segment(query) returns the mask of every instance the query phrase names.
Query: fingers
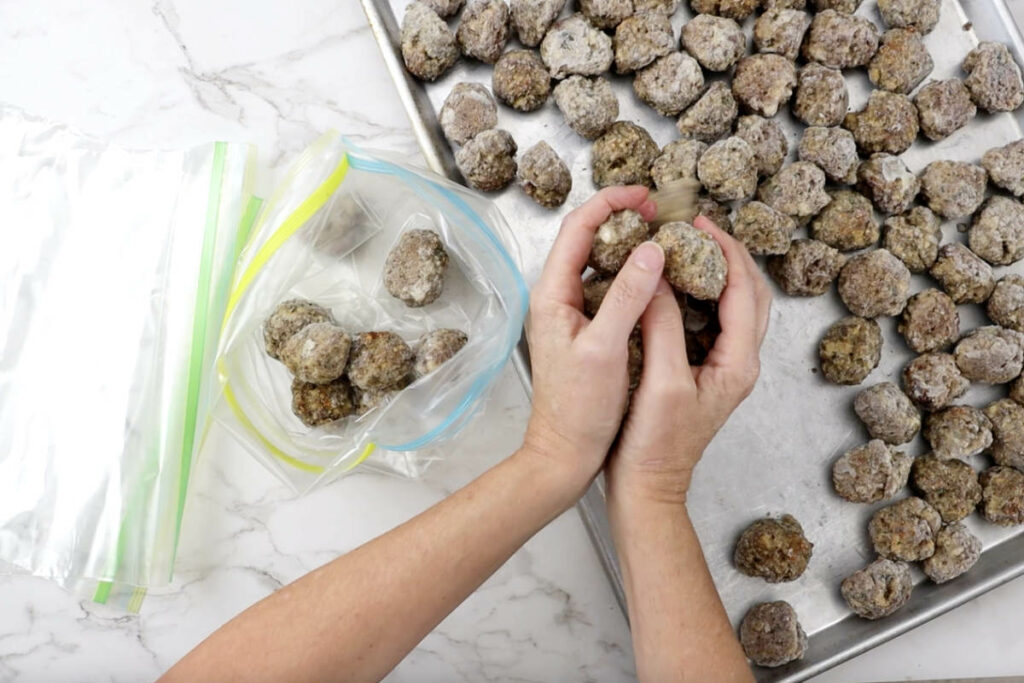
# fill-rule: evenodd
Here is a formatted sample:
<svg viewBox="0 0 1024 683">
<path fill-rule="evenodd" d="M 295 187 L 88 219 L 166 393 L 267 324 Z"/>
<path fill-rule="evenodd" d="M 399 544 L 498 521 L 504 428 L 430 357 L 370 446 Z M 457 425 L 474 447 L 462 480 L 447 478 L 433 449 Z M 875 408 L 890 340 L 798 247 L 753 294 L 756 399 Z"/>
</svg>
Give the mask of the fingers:
<svg viewBox="0 0 1024 683">
<path fill-rule="evenodd" d="M 655 291 L 654 296 L 641 318 L 641 329 L 643 337 L 644 363 L 641 386 L 656 386 L 665 382 L 692 387 L 695 382 L 687 360 L 686 345 L 682 312 L 674 292 L 665 280 L 661 279 Z"/>
<path fill-rule="evenodd" d="M 613 344 L 624 343 L 649 304 L 660 281 L 664 265 L 664 252 L 658 244 L 648 241 L 638 245 L 615 278 L 591 324 L 587 328 L 586 332 Z"/>
</svg>

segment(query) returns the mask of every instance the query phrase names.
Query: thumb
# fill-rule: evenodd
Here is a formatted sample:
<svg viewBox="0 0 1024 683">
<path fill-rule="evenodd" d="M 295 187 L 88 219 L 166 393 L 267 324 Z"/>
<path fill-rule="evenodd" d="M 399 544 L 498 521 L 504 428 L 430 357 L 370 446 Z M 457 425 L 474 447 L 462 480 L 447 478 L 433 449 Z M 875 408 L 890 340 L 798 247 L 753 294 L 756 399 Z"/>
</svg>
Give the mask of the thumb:
<svg viewBox="0 0 1024 683">
<path fill-rule="evenodd" d="M 649 304 L 659 283 L 664 266 L 665 256 L 661 246 L 651 241 L 646 241 L 638 246 L 629 257 L 623 267 L 616 276 L 588 330 L 604 339 L 624 344 Z"/>
</svg>

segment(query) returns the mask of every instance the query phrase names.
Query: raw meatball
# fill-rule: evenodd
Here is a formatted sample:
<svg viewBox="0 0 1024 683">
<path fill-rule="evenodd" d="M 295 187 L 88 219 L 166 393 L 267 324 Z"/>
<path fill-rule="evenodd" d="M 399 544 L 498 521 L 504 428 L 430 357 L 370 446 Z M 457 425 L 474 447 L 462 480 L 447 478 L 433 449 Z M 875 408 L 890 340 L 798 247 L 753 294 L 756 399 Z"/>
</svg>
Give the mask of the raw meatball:
<svg viewBox="0 0 1024 683">
<path fill-rule="evenodd" d="M 632 0 L 578 0 L 579 9 L 589 22 L 600 29 L 613 29 L 622 21 L 633 14 L 634 9 Z"/>
<path fill-rule="evenodd" d="M 570 128 L 583 137 L 593 140 L 601 136 L 617 119 L 619 111 L 618 102 L 609 82 L 603 78 L 587 78 L 577 75 L 573 75 L 556 85 L 553 92 L 555 101 Z"/>
<path fill-rule="evenodd" d="M 648 237 L 649 226 L 638 212 L 630 209 L 624 209 L 613 213 L 596 229 L 588 265 L 596 270 L 608 273 L 616 273 L 622 268 L 631 252 Z"/>
<path fill-rule="evenodd" d="M 940 350 L 956 342 L 959 337 L 959 315 L 956 306 L 950 297 L 937 289 L 927 289 L 912 296 L 908 301 L 897 329 L 903 336 L 909 348 L 918 353 L 924 353 Z"/>
<path fill-rule="evenodd" d="M 824 172 L 814 164 L 804 161 L 797 161 L 786 166 L 762 184 L 758 191 L 758 199 L 774 208 L 799 220 L 814 216 L 832 200 L 824 190 L 825 178 Z"/>
<path fill-rule="evenodd" d="M 435 232 L 428 230 L 410 230 L 403 233 L 397 244 L 389 253 L 385 261 L 383 278 L 385 287 L 389 293 L 411 307 L 420 307 L 436 301 L 442 291 L 449 258 L 439 235 Z"/>
<path fill-rule="evenodd" d="M 858 167 L 860 163 L 855 140 L 849 131 L 836 127 L 809 127 L 804 130 L 798 149 L 799 160 L 815 163 L 824 171 L 828 179 L 836 183 L 853 184 L 856 180 Z"/>
<path fill-rule="evenodd" d="M 925 559 L 933 554 L 935 536 L 941 526 L 941 518 L 937 511 L 921 498 L 911 497 L 899 501 L 876 511 L 870 520 L 868 529 L 875 551 L 883 558 L 911 562 Z"/>
<path fill-rule="evenodd" d="M 877 439 L 873 439 L 866 444 L 850 450 L 835 461 L 832 470 L 832 481 L 837 494 L 848 501 L 856 503 L 872 503 L 892 498 L 900 492 L 906 485 L 913 461 L 911 457 Z"/>
<path fill-rule="evenodd" d="M 839 295 L 850 311 L 856 315 L 869 318 L 898 315 L 902 312 L 909 296 L 911 274 L 902 262 L 885 249 L 877 249 L 872 251 L 856 255 L 849 260 L 839 275 L 838 288 Z"/>
<path fill-rule="evenodd" d="M 1019 332 L 1024 333 L 1024 277 L 1014 274 L 1010 274 L 1003 277 L 997 284 L 987 303 L 987 312 L 990 319 L 999 325 Z"/>
<path fill-rule="evenodd" d="M 855 385 L 861 383 L 879 363 L 883 342 L 880 328 L 875 321 L 857 317 L 847 317 L 833 324 L 826 332 L 819 345 L 819 353 L 823 375 L 831 382 L 843 385 Z"/>
<path fill-rule="evenodd" d="M 745 140 L 753 149 L 759 173 L 765 176 L 773 175 L 779 171 L 788 153 L 788 145 L 783 130 L 777 121 L 754 115 L 747 115 L 739 118 L 737 122 L 736 136 Z"/>
<path fill-rule="evenodd" d="M 305 382 L 294 378 L 291 386 L 292 398 L 292 411 L 307 427 L 315 427 L 348 417 L 355 412 L 355 406 L 350 385 L 346 378 L 342 377 L 331 382 L 322 384 Z"/>
<path fill-rule="evenodd" d="M 926 272 L 936 261 L 942 236 L 940 221 L 930 209 L 918 206 L 903 214 L 887 218 L 884 223 L 885 228 L 883 240 L 883 246 L 903 261 L 912 273 Z"/>
<path fill-rule="evenodd" d="M 913 584 L 909 564 L 883 559 L 878 559 L 863 569 L 844 579 L 841 585 L 841 593 L 848 606 L 860 617 L 873 620 L 885 617 L 895 612 L 909 601 L 913 588 Z"/>
<path fill-rule="evenodd" d="M 935 583 L 941 584 L 960 576 L 971 568 L 981 556 L 982 543 L 961 524 L 954 524 L 941 529 L 936 536 L 934 554 L 922 563 L 923 572 Z"/>
<path fill-rule="evenodd" d="M 357 415 L 361 416 L 366 414 L 375 409 L 384 407 L 397 393 L 397 389 L 379 389 L 365 390 L 354 387 L 352 390 L 356 405 L 355 410 Z"/>
<path fill-rule="evenodd" d="M 797 58 L 804 36 L 811 22 L 810 15 L 806 12 L 794 9 L 771 9 L 764 12 L 755 23 L 752 36 L 759 52 L 779 54 L 793 61 Z"/>
<path fill-rule="evenodd" d="M 803 56 L 809 61 L 817 62 L 831 68 L 844 69 L 866 65 L 878 49 L 879 33 L 874 24 L 864 18 L 827 9 L 815 15 L 803 46 Z"/>
<path fill-rule="evenodd" d="M 879 48 L 868 64 L 868 77 L 875 86 L 884 90 L 907 94 L 924 80 L 934 67 L 934 63 L 924 44 L 920 34 L 912 29 L 895 28 L 887 31 L 881 36 Z"/>
<path fill-rule="evenodd" d="M 799 523 L 792 515 L 785 514 L 780 519 L 766 518 L 757 520 L 741 533 L 735 549 L 734 559 L 737 569 L 748 576 L 764 578 L 769 584 L 792 581 L 800 577 L 804 572 L 812 553 L 813 544 L 807 540 Z"/>
<path fill-rule="evenodd" d="M 989 522 L 1002 526 L 1012 526 L 1024 523 L 1024 473 L 1012 468 L 1001 466 L 995 466 L 983 472 L 980 476 L 980 482 L 982 486 L 982 500 L 979 509 L 983 517 Z"/>
<path fill-rule="evenodd" d="M 806 652 L 808 641 L 795 612 L 789 604 L 783 601 L 757 604 L 747 612 L 740 625 L 740 642 L 745 654 L 754 664 L 764 667 L 777 667 L 802 658 Z"/>
<path fill-rule="evenodd" d="M 728 206 L 719 203 L 713 199 L 705 195 L 699 195 L 696 202 L 697 215 L 702 215 L 709 219 L 718 227 L 726 232 L 731 232 L 732 228 L 732 224 L 730 218 L 730 210 Z"/>
<path fill-rule="evenodd" d="M 738 106 L 728 86 L 716 80 L 698 100 L 683 113 L 677 122 L 677 127 L 682 136 L 693 138 L 710 143 L 729 133 L 738 114 Z"/>
<path fill-rule="evenodd" d="M 941 460 L 959 459 L 963 460 L 981 453 L 991 445 L 992 441 L 991 423 L 981 411 L 970 406 L 955 405 L 931 414 L 926 417 L 923 433 L 924 438 L 930 445 L 934 456 Z"/>
<path fill-rule="evenodd" d="M 937 510 L 945 523 L 954 523 L 968 516 L 981 500 L 981 486 L 976 472 L 971 466 L 960 460 L 942 460 L 929 455 L 915 458 L 911 472 L 912 484 L 921 494 L 925 501 Z"/>
<path fill-rule="evenodd" d="M 871 94 L 864 109 L 859 112 L 850 113 L 845 117 L 843 125 L 852 132 L 859 148 L 866 154 L 881 152 L 899 154 L 909 148 L 916 138 L 919 128 L 916 108 L 906 95 L 876 89 Z"/>
<path fill-rule="evenodd" d="M 753 148 L 741 137 L 733 136 L 711 145 L 699 159 L 697 167 L 698 177 L 713 198 L 719 201 L 728 201 L 747 198 L 753 195 L 757 187 L 757 166 Z"/>
<path fill-rule="evenodd" d="M 902 213 L 910 208 L 920 189 L 920 180 L 911 172 L 900 158 L 887 154 L 881 153 L 872 155 L 868 160 L 861 163 L 857 170 L 858 188 L 871 199 L 881 212 L 891 214 Z"/>
<path fill-rule="evenodd" d="M 456 33 L 456 37 L 463 54 L 493 65 L 502 54 L 509 37 L 509 11 L 505 0 L 469 0 L 462 14 Z"/>
<path fill-rule="evenodd" d="M 661 154 L 653 163 L 651 169 L 651 175 L 657 189 L 663 189 L 672 182 L 683 179 L 697 179 L 697 162 L 709 145 L 696 140 L 681 139 L 672 142 L 665 146 Z"/>
<path fill-rule="evenodd" d="M 1024 84 L 1019 66 L 1015 62 L 1007 47 L 1003 44 L 983 41 L 965 57 L 962 67 L 968 75 L 965 82 L 977 107 L 989 112 L 1015 111 L 1024 101 Z"/>
<path fill-rule="evenodd" d="M 927 411 L 939 410 L 947 406 L 954 400 L 965 393 L 969 385 L 969 381 L 963 377 L 952 354 L 931 352 L 919 356 L 908 363 L 903 372 L 904 391 L 918 406 Z"/>
<path fill-rule="evenodd" d="M 1007 397 L 989 404 L 984 411 L 992 426 L 993 443 L 991 449 L 991 455 L 998 465 L 1013 467 L 1024 472 L 1024 406 Z"/>
<path fill-rule="evenodd" d="M 497 106 L 492 96 L 483 85 L 476 83 L 457 83 L 446 98 L 439 112 L 439 121 L 445 135 L 451 143 L 463 145 L 478 133 L 497 126 Z"/>
<path fill-rule="evenodd" d="M 1024 375 L 1014 381 L 1010 386 L 1009 393 L 1009 397 L 1013 400 L 1022 405 L 1024 405 Z"/>
<path fill-rule="evenodd" d="M 394 333 L 386 331 L 373 331 L 358 334 L 353 341 L 347 371 L 348 378 L 355 387 L 362 390 L 391 389 L 401 388 L 407 385 L 413 371 L 414 361 L 414 353 L 402 338 Z"/>
<path fill-rule="evenodd" d="M 690 4 L 694 12 L 714 15 L 739 20 L 745 19 L 755 11 L 760 4 L 760 0 L 691 0 Z"/>
<path fill-rule="evenodd" d="M 544 37 L 540 47 L 541 56 L 552 77 L 558 79 L 574 74 L 595 76 L 607 72 L 613 61 L 612 38 L 590 24 L 582 15 L 577 13 L 555 23 Z"/>
<path fill-rule="evenodd" d="M 871 201 L 859 193 L 849 190 L 838 190 L 831 193 L 832 200 L 813 220 L 810 226 L 812 237 L 842 251 L 850 251 L 862 249 L 871 246 L 877 242 L 880 233 L 879 226 L 874 217 Z"/>
<path fill-rule="evenodd" d="M 840 71 L 812 62 L 800 69 L 792 109 L 793 115 L 809 126 L 836 126 L 841 124 L 847 113 L 849 105 L 849 96 L 845 81 Z"/>
<path fill-rule="evenodd" d="M 791 296 L 818 296 L 826 293 L 846 262 L 845 257 L 836 250 L 817 240 L 799 239 L 792 242 L 789 249 L 784 255 L 769 257 L 767 264 L 767 271 L 784 292 Z"/>
<path fill-rule="evenodd" d="M 331 322 L 317 322 L 305 326 L 286 341 L 280 351 L 280 359 L 296 378 L 304 382 L 316 384 L 323 384 L 333 381 L 344 374 L 349 355 L 351 337 L 345 332 Z"/>
<path fill-rule="evenodd" d="M 614 275 L 595 272 L 583 280 L 583 302 L 584 314 L 589 318 L 593 318 L 596 314 L 614 279 Z"/>
<path fill-rule="evenodd" d="M 1008 383 L 1015 379 L 1024 370 L 1024 334 L 998 326 L 987 326 L 975 329 L 966 335 L 957 345 L 954 352 L 957 365 L 962 373 L 968 380 L 992 384 Z"/>
<path fill-rule="evenodd" d="M 468 336 L 460 330 L 454 329 L 437 329 L 424 334 L 417 343 L 413 368 L 417 377 L 422 377 L 432 372 L 456 355 L 465 345 L 468 341 Z"/>
<path fill-rule="evenodd" d="M 759 201 L 751 201 L 740 207 L 733 223 L 732 233 L 734 237 L 744 244 L 751 253 L 756 255 L 785 254 L 790 248 L 792 235 L 797 226 L 792 218 Z"/>
<path fill-rule="evenodd" d="M 492 76 L 492 87 L 498 99 L 515 109 L 525 112 L 536 110 L 544 104 L 550 92 L 550 75 L 538 55 L 531 50 L 512 50 L 503 54 L 495 65 Z"/>
<path fill-rule="evenodd" d="M 624 19 L 615 30 L 614 41 L 614 50 L 616 71 L 621 74 L 635 71 L 672 52 L 675 42 L 673 31 L 669 18 L 665 14 L 656 12 L 642 12 Z"/>
<path fill-rule="evenodd" d="M 333 323 L 334 319 L 330 311 L 314 303 L 300 299 L 292 299 L 279 304 L 265 322 L 263 330 L 265 350 L 268 355 L 275 359 L 279 359 L 282 348 L 289 339 L 308 325 L 324 322 Z"/>
<path fill-rule="evenodd" d="M 987 173 L 982 167 L 964 162 L 950 161 L 934 161 L 927 165 L 921 175 L 921 191 L 930 208 L 937 214 L 948 219 L 958 219 L 972 214 L 982 203 L 987 182 Z"/>
<path fill-rule="evenodd" d="M 440 17 L 445 18 L 457 14 L 464 4 L 464 0 L 422 0 L 428 7 L 437 13 Z"/>
<path fill-rule="evenodd" d="M 428 81 L 434 81 L 455 64 L 460 54 L 455 36 L 443 19 L 422 2 L 412 2 L 406 8 L 401 27 L 401 50 L 404 62 L 408 71 L 418 78 Z"/>
<path fill-rule="evenodd" d="M 955 79 L 928 82 L 914 97 L 913 102 L 918 110 L 920 129 L 924 136 L 933 141 L 942 140 L 968 123 L 976 114 L 977 110 L 963 81 Z"/>
<path fill-rule="evenodd" d="M 941 0 L 879 0 L 877 5 L 883 21 L 888 26 L 892 28 L 913 28 L 922 34 L 928 34 L 937 23 L 939 18 Z"/>
<path fill-rule="evenodd" d="M 1001 147 L 989 149 L 982 157 L 981 165 L 987 170 L 992 183 L 1019 197 L 1024 194 L 1024 140 L 1018 140 Z"/>
<path fill-rule="evenodd" d="M 782 105 L 789 101 L 796 83 L 796 69 L 793 62 L 780 55 L 774 54 L 754 54 L 741 59 L 733 74 L 732 91 L 735 98 L 742 106 L 756 113 L 769 117 L 774 116 Z"/>
<path fill-rule="evenodd" d="M 732 19 L 706 14 L 698 14 L 683 26 L 681 37 L 682 45 L 702 66 L 710 71 L 725 71 L 739 61 L 746 51 L 746 36 L 737 22 Z"/>
<path fill-rule="evenodd" d="M 959 243 L 950 243 L 940 247 L 936 262 L 929 271 L 932 277 L 937 280 L 943 289 L 957 304 L 970 303 L 983 303 L 988 299 L 995 286 L 994 274 L 990 266 L 977 256 L 965 246 Z"/>
<path fill-rule="evenodd" d="M 979 213 L 975 217 L 969 232 L 968 241 L 971 250 L 991 264 L 996 265 L 1010 265 L 1024 258 L 1024 205 L 1012 198 L 997 195 L 990 198 Z"/>
<path fill-rule="evenodd" d="M 906 443 L 913 439 L 921 427 L 921 419 L 918 411 L 908 397 L 893 382 L 882 382 L 859 392 L 854 401 L 854 410 L 873 439 L 879 439 L 889 444 L 897 445 Z"/>
<path fill-rule="evenodd" d="M 637 73 L 633 82 L 633 90 L 640 99 L 664 116 L 675 116 L 698 99 L 704 89 L 704 80 L 703 73 L 697 61 L 685 53 L 675 52 L 657 59 L 654 63 Z"/>
<path fill-rule="evenodd" d="M 709 234 L 683 222 L 670 222 L 661 226 L 653 238 L 663 249 L 665 253 L 664 277 L 676 290 L 702 300 L 717 300 L 725 286 L 727 274 L 727 265 L 723 252 L 717 243 Z"/>
<path fill-rule="evenodd" d="M 522 155 L 518 167 L 518 176 L 520 184 L 526 194 L 540 205 L 553 210 L 564 203 L 572 186 L 571 174 L 565 163 L 546 142 L 540 141 Z"/>
<path fill-rule="evenodd" d="M 503 188 L 513 181 L 516 175 L 517 167 L 515 157 L 517 146 L 511 135 L 506 131 L 499 129 L 481 131 L 456 152 L 455 157 L 458 168 L 470 186 L 480 191 L 495 191 Z"/>
<path fill-rule="evenodd" d="M 537 47 L 565 5 L 567 0 L 510 0 L 510 17 L 511 25 L 518 37 L 520 43 L 527 47 Z"/>
<path fill-rule="evenodd" d="M 661 151 L 645 129 L 626 121 L 618 121 L 611 125 L 607 131 L 593 143 L 592 154 L 593 180 L 598 187 L 637 184 L 651 186 L 650 167 Z"/>
</svg>

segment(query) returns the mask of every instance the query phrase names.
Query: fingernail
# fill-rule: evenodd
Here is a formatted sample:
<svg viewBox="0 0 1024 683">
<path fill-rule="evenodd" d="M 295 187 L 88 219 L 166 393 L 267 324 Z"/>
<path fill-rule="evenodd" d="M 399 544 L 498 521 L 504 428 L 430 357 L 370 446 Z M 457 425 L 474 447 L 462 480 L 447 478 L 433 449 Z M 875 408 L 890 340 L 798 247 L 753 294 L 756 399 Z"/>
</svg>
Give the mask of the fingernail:
<svg viewBox="0 0 1024 683">
<path fill-rule="evenodd" d="M 664 253 L 662 247 L 658 244 L 652 241 L 646 241 L 638 246 L 633 253 L 633 260 L 637 267 L 648 272 L 658 271 L 662 269 L 664 262 Z"/>
</svg>

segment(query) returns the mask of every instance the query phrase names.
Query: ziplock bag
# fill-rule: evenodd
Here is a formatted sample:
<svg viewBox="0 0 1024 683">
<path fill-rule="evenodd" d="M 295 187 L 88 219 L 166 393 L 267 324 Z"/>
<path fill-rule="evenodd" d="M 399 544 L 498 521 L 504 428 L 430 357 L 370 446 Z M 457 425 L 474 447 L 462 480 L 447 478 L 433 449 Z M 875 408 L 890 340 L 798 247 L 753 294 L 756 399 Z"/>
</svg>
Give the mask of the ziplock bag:
<svg viewBox="0 0 1024 683">
<path fill-rule="evenodd" d="M 337 133 L 328 133 L 307 149 L 265 206 L 239 264 L 216 363 L 226 399 L 216 415 L 249 451 L 300 492 L 347 472 L 362 462 L 411 477 L 420 474 L 440 449 L 478 410 L 520 336 L 529 296 L 518 266 L 518 251 L 502 216 L 490 201 L 432 173 L 353 148 Z M 338 324 L 352 335 L 360 331 L 391 330 L 411 344 L 429 329 L 454 328 L 467 332 L 470 341 L 452 359 L 393 396 L 387 403 L 366 413 L 314 428 L 306 427 L 291 411 L 291 377 L 284 365 L 265 354 L 262 324 L 280 302 L 295 298 L 308 299 L 331 310 Z M 422 308 L 410 308 L 388 293 L 382 283 L 383 264 L 389 251 L 406 230 L 423 228 L 438 232 L 451 259 L 440 299 Z"/>
<path fill-rule="evenodd" d="M 192 460 L 211 401 L 218 395 L 212 361 L 236 258 L 244 240 L 246 208 L 250 223 L 258 205 L 246 203 L 250 147 L 217 142 L 186 151 L 134 152 L 99 143 L 63 127 L 28 119 L 11 109 L 0 109 L 0 207 L 4 208 L 0 254 L 0 558 L 97 600 L 137 609 L 147 589 L 170 581 Z"/>
</svg>

